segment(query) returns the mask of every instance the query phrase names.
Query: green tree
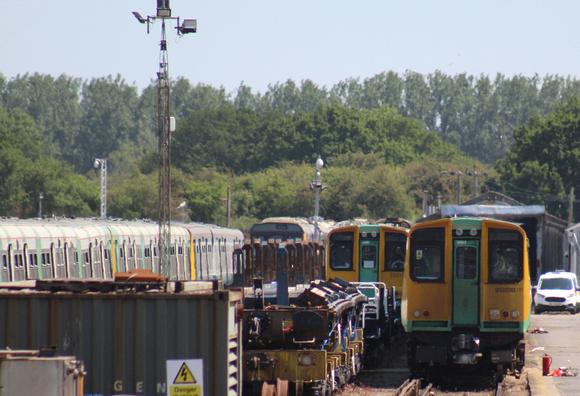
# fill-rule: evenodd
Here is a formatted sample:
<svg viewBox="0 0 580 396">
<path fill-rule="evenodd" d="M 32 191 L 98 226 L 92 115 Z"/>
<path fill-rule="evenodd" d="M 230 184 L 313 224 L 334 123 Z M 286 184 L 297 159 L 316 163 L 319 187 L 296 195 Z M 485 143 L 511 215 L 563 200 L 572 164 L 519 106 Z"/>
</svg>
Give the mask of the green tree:
<svg viewBox="0 0 580 396">
<path fill-rule="evenodd" d="M 72 160 L 71 152 L 74 146 L 74 141 L 79 128 L 82 112 L 79 105 L 81 79 L 70 77 L 64 74 L 55 79 L 51 76 L 36 73 L 32 75 L 27 74 L 13 78 L 6 84 L 4 89 L 0 89 L 1 104 L 8 110 L 19 109 L 29 115 L 34 120 L 36 127 L 45 138 L 44 153 L 60 159 Z"/>
<path fill-rule="evenodd" d="M 142 219 L 144 218 L 157 220 L 159 218 L 158 213 L 158 175 L 153 173 L 146 175 L 137 170 L 129 177 L 121 177 L 115 176 L 109 179 L 108 200 L 108 216 L 126 219 Z"/>
<path fill-rule="evenodd" d="M 498 161 L 496 167 L 501 177 L 501 183 L 505 186 L 507 194 L 518 198 L 525 203 L 542 203 L 546 205 L 551 213 L 555 215 L 566 217 L 565 210 L 567 199 L 566 195 L 570 188 L 580 185 L 580 141 L 578 137 L 580 130 L 580 98 L 572 98 L 567 104 L 557 107 L 555 111 L 543 119 L 538 115 L 532 116 L 524 126 L 514 129 L 514 143 L 506 158 Z"/>
<path fill-rule="evenodd" d="M 122 144 L 129 141 L 138 143 L 139 132 L 136 128 L 135 117 L 138 101 L 137 91 L 136 87 L 127 85 L 119 75 L 114 79 L 109 76 L 105 78 L 97 78 L 83 84 L 81 106 L 84 113 L 81 126 L 76 144 L 79 149 L 74 165 L 81 174 L 91 169 L 95 158 L 106 158 Z"/>
</svg>

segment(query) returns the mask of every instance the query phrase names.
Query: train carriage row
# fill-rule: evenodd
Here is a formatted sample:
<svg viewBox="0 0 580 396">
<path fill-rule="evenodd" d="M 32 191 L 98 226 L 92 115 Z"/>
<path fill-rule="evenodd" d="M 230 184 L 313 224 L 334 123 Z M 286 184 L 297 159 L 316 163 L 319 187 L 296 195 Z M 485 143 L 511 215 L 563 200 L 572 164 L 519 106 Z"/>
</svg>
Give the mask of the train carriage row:
<svg viewBox="0 0 580 396">
<path fill-rule="evenodd" d="M 27 220 L 8 219 L 0 221 L 1 282 L 10 282 L 34 279 L 113 279 L 117 272 L 125 272 L 135 269 L 149 269 L 160 274 L 158 245 L 159 229 L 156 223 L 145 221 L 127 221 L 80 219 L 33 219 Z M 212 225 L 197 223 L 172 223 L 171 228 L 169 250 L 169 280 L 205 280 L 220 279 L 229 285 L 233 280 L 232 256 L 235 246 L 243 242 L 244 238 L 242 231 Z"/>
</svg>

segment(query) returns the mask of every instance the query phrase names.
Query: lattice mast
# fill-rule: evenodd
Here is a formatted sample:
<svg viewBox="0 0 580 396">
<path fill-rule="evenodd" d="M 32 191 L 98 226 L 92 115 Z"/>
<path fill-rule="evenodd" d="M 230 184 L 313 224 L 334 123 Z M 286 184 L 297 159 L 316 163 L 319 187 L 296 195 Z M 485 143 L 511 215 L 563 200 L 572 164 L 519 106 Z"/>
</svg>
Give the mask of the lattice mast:
<svg viewBox="0 0 580 396">
<path fill-rule="evenodd" d="M 176 31 L 179 36 L 190 33 L 195 33 L 197 29 L 197 21 L 193 19 L 184 19 L 180 26 L 180 17 L 171 17 L 171 9 L 168 0 L 157 0 L 157 14 L 153 16 L 149 15 L 145 19 L 137 12 L 132 13 L 141 24 L 147 23 L 147 32 L 149 33 L 150 24 L 157 19 L 161 19 L 162 27 L 160 46 L 160 56 L 158 78 L 158 165 L 159 177 L 158 186 L 159 236 L 158 246 L 159 264 L 159 273 L 171 279 L 170 253 L 171 227 L 171 145 L 170 134 L 173 128 L 170 115 L 170 88 L 166 31 L 166 20 L 173 19 L 177 21 Z"/>
<path fill-rule="evenodd" d="M 171 206 L 171 150 L 170 127 L 170 87 L 168 71 L 168 61 L 165 18 L 162 18 L 162 34 L 160 44 L 160 59 L 158 77 L 158 161 L 159 179 L 158 183 L 159 237 L 159 254 L 160 272 L 163 276 L 170 277 L 171 273 L 170 264 L 169 253 L 171 237 L 171 214 L 170 210 Z"/>
</svg>

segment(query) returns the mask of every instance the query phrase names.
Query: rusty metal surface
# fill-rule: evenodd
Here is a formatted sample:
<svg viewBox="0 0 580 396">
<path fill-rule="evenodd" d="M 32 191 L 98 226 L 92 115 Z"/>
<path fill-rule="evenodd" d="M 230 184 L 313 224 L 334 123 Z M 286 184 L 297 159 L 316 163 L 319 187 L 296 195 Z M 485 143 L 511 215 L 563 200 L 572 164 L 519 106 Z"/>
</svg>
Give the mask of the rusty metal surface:
<svg viewBox="0 0 580 396">
<path fill-rule="evenodd" d="M 325 247 L 315 242 L 285 242 L 278 240 L 269 240 L 267 244 L 257 241 L 253 242 L 247 241 L 243 246 L 239 246 L 234 252 L 234 273 L 241 275 L 235 278 L 234 285 L 240 287 L 251 287 L 254 278 L 262 278 L 265 284 L 278 281 L 278 276 L 282 271 L 287 278 L 287 286 L 295 286 L 299 284 L 305 284 L 318 279 L 325 279 L 326 274 L 325 267 Z"/>
<path fill-rule="evenodd" d="M 84 362 L 87 374 L 85 380 L 85 394 L 127 394 L 166 395 L 169 384 L 166 383 L 166 360 L 171 359 L 203 359 L 205 395 L 241 395 L 239 380 L 241 376 L 240 355 L 240 341 L 241 327 L 236 315 L 242 296 L 240 292 L 222 290 L 202 291 L 182 292 L 152 291 L 146 292 L 120 291 L 107 293 L 99 292 L 84 292 L 80 293 L 25 290 L 0 291 L 0 349 L 41 349 L 54 346 L 57 356 L 73 356 Z M 178 290 L 190 290 L 192 287 L 182 287 Z"/>
</svg>

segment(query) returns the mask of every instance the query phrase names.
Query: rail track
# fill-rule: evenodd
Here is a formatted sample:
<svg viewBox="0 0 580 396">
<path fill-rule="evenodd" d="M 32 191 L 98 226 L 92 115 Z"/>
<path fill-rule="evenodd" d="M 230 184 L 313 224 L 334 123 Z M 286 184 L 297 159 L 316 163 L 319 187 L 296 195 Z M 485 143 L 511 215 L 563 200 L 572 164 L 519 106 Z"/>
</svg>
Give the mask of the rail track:
<svg viewBox="0 0 580 396">
<path fill-rule="evenodd" d="M 530 396 L 525 375 L 506 375 L 501 378 L 492 376 L 473 377 L 469 379 L 448 377 L 444 382 L 435 379 L 431 382 L 425 379 L 417 379 L 409 378 L 409 373 L 402 369 L 377 369 L 373 370 L 363 370 L 355 382 L 347 385 L 344 389 L 338 392 L 337 396 L 425 396 L 430 395 L 493 396 Z"/>
<path fill-rule="evenodd" d="M 425 386 L 421 385 L 425 382 L 420 379 L 408 379 L 398 388 L 393 392 L 394 396 L 418 396 L 441 395 L 459 395 L 496 396 L 512 395 L 516 394 L 521 396 L 531 394 L 525 389 L 521 389 L 522 384 L 518 383 L 519 378 L 512 376 L 505 376 L 502 380 L 497 383 L 494 389 L 486 389 L 466 391 L 467 390 L 441 390 L 432 383 L 427 383 Z"/>
</svg>

